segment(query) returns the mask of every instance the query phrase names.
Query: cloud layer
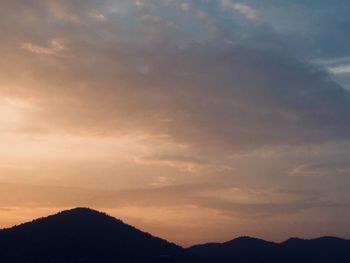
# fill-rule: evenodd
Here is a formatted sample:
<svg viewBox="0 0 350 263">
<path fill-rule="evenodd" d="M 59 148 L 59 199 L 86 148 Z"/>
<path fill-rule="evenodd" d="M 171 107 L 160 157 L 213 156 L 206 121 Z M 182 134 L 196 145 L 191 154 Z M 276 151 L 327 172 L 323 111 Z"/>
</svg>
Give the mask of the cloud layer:
<svg viewBox="0 0 350 263">
<path fill-rule="evenodd" d="M 145 209 L 170 209 L 187 211 L 189 204 L 199 210 L 190 220 L 206 212 L 213 213 L 213 225 L 225 218 L 235 218 L 240 233 L 250 227 L 241 223 L 248 218 L 258 216 L 265 219 L 265 226 L 289 214 L 305 229 L 309 218 L 318 217 L 321 213 L 330 217 L 311 233 L 323 230 L 321 226 L 338 222 L 331 214 L 346 213 L 350 197 L 342 186 L 348 182 L 350 154 L 347 146 L 350 139 L 350 93 L 336 75 L 347 73 L 345 65 L 327 59 L 302 55 L 317 48 L 310 45 L 300 49 L 299 41 L 305 37 L 295 24 L 296 33 L 290 29 L 294 24 L 280 28 L 268 14 L 272 10 L 253 1 L 242 2 L 230 1 L 173 1 L 169 0 L 139 1 L 30 1 L 4 1 L 0 12 L 3 40 L 0 45 L 4 55 L 0 63 L 0 139 L 4 146 L 0 153 L 0 178 L 9 197 L 0 206 L 5 207 L 65 207 L 84 204 L 111 209 L 123 207 Z M 34 188 L 66 187 L 64 191 L 44 190 L 40 196 Z M 12 194 L 11 188 L 22 187 L 27 196 Z M 80 195 L 78 200 L 70 199 L 70 192 Z M 265 235 L 265 231 L 254 229 L 255 233 Z M 282 233 L 287 236 L 293 234 L 291 229 Z M 329 194 L 324 194 L 325 186 L 330 187 Z M 132 214 L 142 220 L 151 220 L 138 215 Z M 282 238 L 277 232 L 272 238 Z M 317 33 L 309 31 L 310 38 Z"/>
</svg>

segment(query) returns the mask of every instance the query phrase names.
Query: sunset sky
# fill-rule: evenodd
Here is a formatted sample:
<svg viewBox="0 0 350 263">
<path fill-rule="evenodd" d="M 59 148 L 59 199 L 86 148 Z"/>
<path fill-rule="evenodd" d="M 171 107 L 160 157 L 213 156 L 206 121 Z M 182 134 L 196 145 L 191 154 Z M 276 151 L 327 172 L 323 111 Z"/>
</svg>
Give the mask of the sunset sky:
<svg viewBox="0 0 350 263">
<path fill-rule="evenodd" d="M 0 219 L 0 229 L 76 206 L 91 207 L 108 213 L 143 230 L 185 246 L 201 242 L 228 240 L 241 235 L 248 235 L 281 242 L 291 236 L 310 237 L 333 235 L 350 238 L 350 0 L 134 0 L 0 0 Z"/>
</svg>

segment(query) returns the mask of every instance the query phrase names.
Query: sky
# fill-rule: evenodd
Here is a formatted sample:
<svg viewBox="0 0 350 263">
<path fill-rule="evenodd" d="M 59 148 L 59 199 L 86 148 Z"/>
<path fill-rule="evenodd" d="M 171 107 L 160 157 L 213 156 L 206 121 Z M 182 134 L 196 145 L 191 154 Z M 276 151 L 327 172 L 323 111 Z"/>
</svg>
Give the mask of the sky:
<svg viewBox="0 0 350 263">
<path fill-rule="evenodd" d="M 280 242 L 294 235 L 307 238 L 328 235 L 350 238 L 350 73 L 350 4 L 348 0 L 240 0 L 46 0 L 0 0 L 1 61 L 0 66 L 0 227 L 7 227 L 79 205 L 104 211 L 143 230 L 185 246 L 212 241 L 226 241 L 243 234 Z"/>
</svg>

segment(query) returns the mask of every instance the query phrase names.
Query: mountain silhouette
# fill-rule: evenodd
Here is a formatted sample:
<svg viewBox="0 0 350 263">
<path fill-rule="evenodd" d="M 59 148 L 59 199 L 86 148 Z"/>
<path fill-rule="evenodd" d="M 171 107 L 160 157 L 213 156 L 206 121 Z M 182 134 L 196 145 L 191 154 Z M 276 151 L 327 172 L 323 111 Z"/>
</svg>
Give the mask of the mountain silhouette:
<svg viewBox="0 0 350 263">
<path fill-rule="evenodd" d="M 9 229 L 0 230 L 0 262 L 13 263 L 54 263 L 93 262 L 97 263 L 122 262 L 196 262 L 195 258 L 189 255 L 189 252 L 178 246 L 139 230 L 103 213 L 86 208 L 78 208 L 66 211 L 48 217 L 35 220 Z"/>
<path fill-rule="evenodd" d="M 281 243 L 270 242 L 250 237 L 240 237 L 224 243 L 212 243 L 196 245 L 186 249 L 162 239 L 141 231 L 117 219 L 100 212 L 86 208 L 76 208 L 6 229 L 0 230 L 0 262 L 9 263 L 134 263 L 160 263 L 164 262 L 177 263 L 288 263 L 350 263 L 350 241 L 334 237 L 325 237 L 309 240 L 293 238 Z"/>
<path fill-rule="evenodd" d="M 248 237 L 242 237 L 223 243 L 211 243 L 192 246 L 188 250 L 201 257 L 217 263 L 275 263 L 279 262 L 288 263 L 350 263 L 350 241 L 334 237 L 323 237 L 315 239 L 307 240 L 296 238 L 292 238 L 282 243 L 278 243 L 270 242 L 259 239 Z"/>
<path fill-rule="evenodd" d="M 216 262 L 248 262 L 246 263 L 255 262 L 263 262 L 270 263 L 285 262 L 284 260 L 285 256 L 289 253 L 284 248 L 275 243 L 266 241 L 259 239 L 248 237 L 242 237 L 223 243 L 210 243 L 202 245 L 197 245 L 187 249 L 193 253 Z"/>
</svg>

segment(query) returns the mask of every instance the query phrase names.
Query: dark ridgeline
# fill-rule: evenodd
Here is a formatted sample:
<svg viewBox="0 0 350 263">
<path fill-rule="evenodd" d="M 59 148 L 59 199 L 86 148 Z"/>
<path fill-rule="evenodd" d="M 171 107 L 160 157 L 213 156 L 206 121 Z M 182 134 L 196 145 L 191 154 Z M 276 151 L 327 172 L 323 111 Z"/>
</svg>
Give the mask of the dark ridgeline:
<svg viewBox="0 0 350 263">
<path fill-rule="evenodd" d="M 67 263 L 92 262 L 97 263 L 122 262 L 157 262 L 197 262 L 194 257 L 190 256 L 189 252 L 178 246 L 139 230 L 103 213 L 98 212 L 87 208 L 76 208 L 76 209 L 65 211 L 49 217 L 40 219 L 11 228 L 0 231 L 0 262 L 9 263 Z"/>
<path fill-rule="evenodd" d="M 292 238 L 282 243 L 276 243 L 248 237 L 242 237 L 223 243 L 210 243 L 191 247 L 187 249 L 194 254 L 217 263 L 303 263 L 350 263 L 350 240 L 347 240 L 334 237 L 324 237 L 308 240 Z"/>
<path fill-rule="evenodd" d="M 273 263 L 278 262 L 285 263 L 284 259 L 287 258 L 288 252 L 277 244 L 272 242 L 268 242 L 263 240 L 247 237 L 241 237 L 224 243 L 212 243 L 201 245 L 197 245 L 190 248 L 188 250 L 195 254 L 208 259 L 212 260 L 216 262 L 248 262 L 246 263 L 255 262 L 266 262 Z"/>
<path fill-rule="evenodd" d="M 213 243 L 198 245 L 185 249 L 132 227 L 119 220 L 102 213 L 86 208 L 76 208 L 14 227 L 9 229 L 0 230 L 0 262 L 9 263 L 77 263 L 81 262 L 96 263 L 156 263 L 160 262 L 179 263 L 292 263 L 350 263 L 350 241 L 331 237 L 327 237 L 310 240 L 305 240 L 294 238 L 281 243 L 276 243 L 248 237 L 241 237 L 225 243 Z"/>
</svg>

